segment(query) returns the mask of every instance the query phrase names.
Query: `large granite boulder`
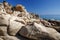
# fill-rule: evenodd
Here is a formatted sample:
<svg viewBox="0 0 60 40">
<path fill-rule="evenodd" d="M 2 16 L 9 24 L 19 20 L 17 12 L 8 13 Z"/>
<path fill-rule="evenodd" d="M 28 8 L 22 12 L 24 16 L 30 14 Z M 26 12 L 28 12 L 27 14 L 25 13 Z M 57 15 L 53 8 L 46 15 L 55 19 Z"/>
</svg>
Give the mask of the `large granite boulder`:
<svg viewBox="0 0 60 40">
<path fill-rule="evenodd" d="M 11 17 L 10 22 L 9 29 L 8 30 L 10 35 L 16 35 L 16 33 L 20 30 L 22 26 L 24 26 L 24 24 L 22 24 L 18 19 L 17 21 L 17 17 L 13 17 L 15 16 Z"/>
<path fill-rule="evenodd" d="M 60 33 L 55 30 L 56 29 L 46 27 L 40 24 L 35 23 L 35 25 L 39 30 L 40 28 L 40 31 L 48 33 L 48 35 L 56 40 L 60 40 Z M 38 26 L 37 27 L 37 25 L 38 25 Z"/>
<path fill-rule="evenodd" d="M 46 39 L 44 40 L 60 40 L 60 33 L 58 33 L 55 29 L 51 28 L 48 28 L 44 26 L 41 24 L 34 23 L 34 26 L 33 24 L 25 26 L 24 26 L 20 29 L 19 34 L 25 37 L 33 39 L 40 40 L 40 39 L 42 40 Z"/>
</svg>

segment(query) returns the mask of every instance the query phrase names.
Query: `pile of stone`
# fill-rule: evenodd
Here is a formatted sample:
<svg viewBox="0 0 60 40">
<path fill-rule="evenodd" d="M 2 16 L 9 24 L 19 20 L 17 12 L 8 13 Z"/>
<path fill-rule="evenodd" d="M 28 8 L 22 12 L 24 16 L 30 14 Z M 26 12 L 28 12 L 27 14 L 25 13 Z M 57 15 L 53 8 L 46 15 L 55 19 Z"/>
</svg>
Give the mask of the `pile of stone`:
<svg viewBox="0 0 60 40">
<path fill-rule="evenodd" d="M 0 3 L 0 40 L 60 40 L 60 33 L 56 31 L 54 28 L 50 28 L 45 26 L 46 24 L 45 23 L 47 23 L 48 24 L 49 22 L 48 23 L 40 19 L 38 15 L 35 14 L 31 14 L 27 12 L 24 6 L 21 5 L 17 5 L 16 7 L 14 7 L 6 2 L 4 1 L 3 3 Z M 44 23 L 44 24 L 43 23 Z M 44 24 L 45 24 L 45 25 Z"/>
</svg>

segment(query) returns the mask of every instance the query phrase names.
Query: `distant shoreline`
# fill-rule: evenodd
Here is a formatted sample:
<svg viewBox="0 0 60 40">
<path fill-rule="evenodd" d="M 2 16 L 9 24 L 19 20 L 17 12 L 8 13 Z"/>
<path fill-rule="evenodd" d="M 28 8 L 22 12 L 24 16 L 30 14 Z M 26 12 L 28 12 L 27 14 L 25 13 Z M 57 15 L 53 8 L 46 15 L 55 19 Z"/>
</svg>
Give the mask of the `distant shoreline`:
<svg viewBox="0 0 60 40">
<path fill-rule="evenodd" d="M 52 19 L 56 20 L 60 20 L 60 15 L 40 15 L 40 17 L 44 19 L 49 19 L 47 20 L 51 19 L 54 20 Z"/>
</svg>

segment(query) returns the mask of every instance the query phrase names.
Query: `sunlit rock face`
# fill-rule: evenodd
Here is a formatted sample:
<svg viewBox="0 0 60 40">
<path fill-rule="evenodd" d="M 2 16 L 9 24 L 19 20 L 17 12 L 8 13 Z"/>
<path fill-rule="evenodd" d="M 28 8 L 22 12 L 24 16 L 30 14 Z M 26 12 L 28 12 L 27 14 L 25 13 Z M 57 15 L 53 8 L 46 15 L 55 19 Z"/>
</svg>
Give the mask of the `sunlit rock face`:
<svg viewBox="0 0 60 40">
<path fill-rule="evenodd" d="M 46 26 L 50 26 L 52 25 L 48 22 L 44 20 L 41 20 L 38 15 L 27 12 L 27 11 L 24 6 L 20 5 L 22 4 L 19 5 L 19 4 L 14 7 L 9 4 L 9 3 L 4 1 L 3 3 L 0 3 L 0 40 L 60 40 L 60 33 L 58 32 L 53 28 L 46 27 Z"/>
</svg>

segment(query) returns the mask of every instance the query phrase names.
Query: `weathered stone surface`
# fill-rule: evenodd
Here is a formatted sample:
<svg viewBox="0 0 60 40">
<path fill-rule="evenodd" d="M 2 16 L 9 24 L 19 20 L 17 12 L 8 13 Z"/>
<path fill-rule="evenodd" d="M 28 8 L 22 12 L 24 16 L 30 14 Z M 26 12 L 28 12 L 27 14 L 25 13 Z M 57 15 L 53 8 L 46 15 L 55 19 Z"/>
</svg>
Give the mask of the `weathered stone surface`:
<svg viewBox="0 0 60 40">
<path fill-rule="evenodd" d="M 25 25 L 21 23 L 18 21 L 14 21 L 17 19 L 14 17 L 13 16 L 10 20 L 10 25 L 8 30 L 10 35 L 16 35 L 16 33 L 20 30 L 22 26 L 23 26 Z"/>
<path fill-rule="evenodd" d="M 52 20 L 48 20 L 48 22 L 50 22 L 52 26 L 60 26 L 60 21 Z"/>
<path fill-rule="evenodd" d="M 35 22 L 35 26 L 39 29 L 40 29 L 40 31 L 47 33 L 48 33 L 48 34 L 50 37 L 55 39 L 56 40 L 60 40 L 60 33 L 55 30 L 55 29 L 42 26 L 43 25 L 37 24 Z M 37 27 L 37 25 L 38 25 L 38 26 Z"/>
<path fill-rule="evenodd" d="M 17 38 L 18 37 L 10 36 L 0 36 L 0 38 L 2 38 L 4 40 L 21 40 Z"/>
<path fill-rule="evenodd" d="M 22 13 L 18 11 L 14 11 L 12 15 L 17 16 Z"/>
<path fill-rule="evenodd" d="M 34 26 L 30 25 L 29 25 L 22 27 L 20 31 L 19 30 L 19 34 L 25 37 L 38 40 L 42 39 L 43 40 L 43 39 L 50 40 L 60 40 L 60 33 L 58 33 L 55 29 L 51 28 L 48 28 L 44 26 L 41 24 L 34 23 Z"/>
<path fill-rule="evenodd" d="M 22 27 L 20 31 L 19 30 L 19 34 L 23 36 L 28 38 L 37 39 L 37 38 L 33 36 L 31 36 L 35 34 L 31 34 L 33 30 L 32 27 L 34 26 L 28 26 L 30 25 Z"/>
<path fill-rule="evenodd" d="M 0 36 L 7 36 L 8 35 L 7 32 L 7 27 L 5 26 L 0 26 Z"/>
<path fill-rule="evenodd" d="M 5 26 L 9 25 L 9 20 L 11 16 L 9 14 L 5 15 L 6 14 L 1 14 L 0 17 L 0 25 L 7 25 Z"/>
<path fill-rule="evenodd" d="M 47 20 L 47 24 L 49 21 L 50 25 L 50 26 L 45 25 L 43 21 L 42 21 L 44 25 L 48 27 L 53 28 L 59 32 L 60 32 L 60 21 L 58 20 Z"/>
<path fill-rule="evenodd" d="M 48 22 L 48 21 L 41 19 L 41 23 L 45 26 L 47 27 L 52 26 L 51 23 Z"/>
<path fill-rule="evenodd" d="M 0 40 L 3 40 L 1 37 Z"/>
</svg>

